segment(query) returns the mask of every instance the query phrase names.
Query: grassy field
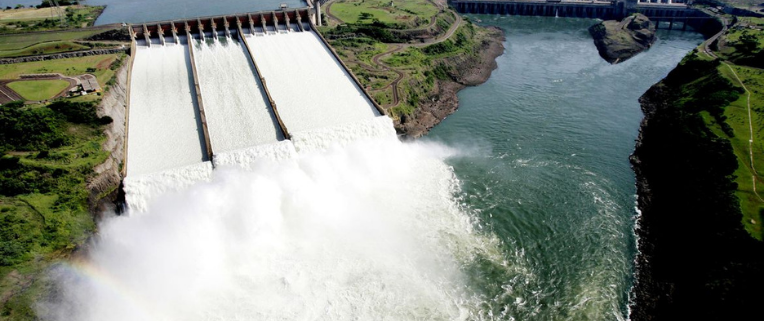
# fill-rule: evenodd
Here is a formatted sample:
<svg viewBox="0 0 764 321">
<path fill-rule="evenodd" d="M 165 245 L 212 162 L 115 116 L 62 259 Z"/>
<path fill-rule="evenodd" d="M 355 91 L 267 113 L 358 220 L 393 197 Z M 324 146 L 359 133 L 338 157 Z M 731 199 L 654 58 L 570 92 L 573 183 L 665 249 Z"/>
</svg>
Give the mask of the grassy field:
<svg viewBox="0 0 764 321">
<path fill-rule="evenodd" d="M 56 32 L 35 33 L 29 34 L 14 34 L 0 35 L 0 56 L 6 51 L 11 51 L 23 49 L 40 43 L 75 40 L 89 37 L 106 30 L 94 29 L 96 30 L 71 30 Z"/>
<path fill-rule="evenodd" d="M 20 57 L 41 54 L 49 54 L 87 49 L 91 47 L 69 41 L 56 41 L 52 42 L 48 42 L 36 44 L 31 46 L 15 50 L 0 51 L 0 58 Z"/>
<path fill-rule="evenodd" d="M 50 7 L 45 8 L 27 8 L 13 9 L 0 11 L 0 22 L 6 21 L 25 20 L 38 20 L 42 19 L 58 17 L 56 9 Z M 60 6 L 64 10 L 70 6 Z"/>
<path fill-rule="evenodd" d="M 72 76 L 87 73 L 95 75 L 99 83 L 102 87 L 106 86 L 108 81 L 113 77 L 114 72 L 110 67 L 119 57 L 118 53 L 117 54 L 102 55 L 71 58 L 42 61 L 29 62 L 6 65 L 0 65 L 0 79 L 16 79 L 22 74 L 49 73 L 60 73 L 68 76 Z"/>
<path fill-rule="evenodd" d="M 27 100 L 37 101 L 50 99 L 66 88 L 70 84 L 64 80 L 27 80 L 25 81 L 16 81 L 8 84 L 8 86 Z"/>
<path fill-rule="evenodd" d="M 372 23 L 375 19 L 387 23 L 393 23 L 402 24 L 412 27 L 428 24 L 431 17 L 438 13 L 438 8 L 431 3 L 425 0 L 408 0 L 404 1 L 376 0 L 340 0 L 331 5 L 331 13 L 335 16 L 347 23 Z M 389 4 L 393 2 L 393 7 Z"/>
<path fill-rule="evenodd" d="M 749 125 L 747 95 L 743 93 L 738 100 L 726 107 L 724 114 L 726 118 L 725 122 L 733 128 L 734 136 L 728 137 L 732 145 L 739 164 L 737 171 L 735 172 L 738 189 L 737 195 L 740 200 L 743 217 L 742 222 L 751 235 L 762 240 L 762 212 L 764 208 L 764 167 L 764 70 L 742 66 L 730 65 L 745 86 L 751 94 L 751 123 L 753 127 L 753 145 L 748 145 L 751 133 Z M 723 64 L 718 70 L 735 85 L 741 85 L 729 68 Z M 718 126 L 711 127 L 720 137 L 725 137 Z M 751 167 L 750 146 L 753 146 L 754 161 Z M 756 184 L 756 193 L 754 193 L 753 184 Z"/>
<path fill-rule="evenodd" d="M 88 6 L 74 5 L 72 6 L 62 6 L 60 12 L 49 7 L 47 8 L 33 9 L 29 8 L 6 10 L 0 12 L 0 33 L 14 33 L 36 31 L 58 30 L 68 28 L 80 28 L 93 25 L 93 24 L 104 8 L 105 7 L 94 7 Z"/>
</svg>

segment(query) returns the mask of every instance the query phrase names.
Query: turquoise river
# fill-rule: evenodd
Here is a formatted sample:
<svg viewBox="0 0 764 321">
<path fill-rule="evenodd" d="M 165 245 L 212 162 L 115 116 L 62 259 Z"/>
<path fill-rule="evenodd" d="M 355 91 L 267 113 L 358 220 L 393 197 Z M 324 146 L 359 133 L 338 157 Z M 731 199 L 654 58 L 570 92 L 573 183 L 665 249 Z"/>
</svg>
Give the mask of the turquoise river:
<svg viewBox="0 0 764 321">
<path fill-rule="evenodd" d="M 651 49 L 621 64 L 611 65 L 600 58 L 587 29 L 595 20 L 542 17 L 515 17 L 476 15 L 471 18 L 502 29 L 506 32 L 505 53 L 497 59 L 498 67 L 485 84 L 461 91 L 459 109 L 431 131 L 425 139 L 443 142 L 471 152 L 450 162 L 462 184 L 462 201 L 479 216 L 486 231 L 499 237 L 502 241 L 509 268 L 483 263 L 473 277 L 485 293 L 486 311 L 503 319 L 526 320 L 618 320 L 627 318 L 629 293 L 633 280 L 633 261 L 636 251 L 634 231 L 636 180 L 627 158 L 633 150 L 642 116 L 638 99 L 649 87 L 666 76 L 683 57 L 702 41 L 702 36 L 693 32 L 659 31 L 659 39 Z"/>
</svg>

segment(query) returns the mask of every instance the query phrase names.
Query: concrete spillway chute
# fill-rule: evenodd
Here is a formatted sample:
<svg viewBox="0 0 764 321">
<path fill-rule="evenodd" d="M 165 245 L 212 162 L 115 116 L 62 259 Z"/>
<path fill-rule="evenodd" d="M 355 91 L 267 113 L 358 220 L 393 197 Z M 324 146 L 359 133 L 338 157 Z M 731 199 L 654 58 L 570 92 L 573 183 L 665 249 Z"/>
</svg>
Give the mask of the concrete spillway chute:
<svg viewBox="0 0 764 321">
<path fill-rule="evenodd" d="M 210 21 L 210 26 L 212 31 L 212 35 L 214 40 L 218 40 L 218 36 L 216 28 L 216 24 L 214 20 L 214 19 L 211 18 Z"/>
<path fill-rule="evenodd" d="M 157 33 L 161 43 L 163 46 L 166 45 L 166 41 L 164 37 L 164 33 L 161 25 L 159 24 L 157 24 Z"/>
<path fill-rule="evenodd" d="M 275 12 L 271 12 L 273 21 L 274 29 L 276 33 L 280 33 L 283 31 L 279 29 L 279 21 L 277 16 Z M 288 26 L 287 24 L 287 28 L 288 30 Z"/>
<path fill-rule="evenodd" d="M 230 39 L 231 38 L 230 27 L 229 20 L 228 22 L 227 17 L 223 17 L 225 32 L 226 37 Z M 238 18 L 236 21 L 238 22 Z"/>
<path fill-rule="evenodd" d="M 252 18 L 251 14 L 247 14 L 247 16 L 249 24 L 250 33 L 251 35 L 255 35 L 254 26 L 254 22 Z"/>
<path fill-rule="evenodd" d="M 191 28 L 186 20 L 184 23 L 184 29 L 186 33 L 187 37 L 187 41 L 190 45 L 191 43 L 192 38 L 193 40 L 191 29 Z"/>
<path fill-rule="evenodd" d="M 206 41 L 204 31 L 204 25 L 203 25 L 201 20 L 199 19 L 197 19 L 197 28 L 200 34 L 200 38 L 202 42 L 204 42 Z"/>
<path fill-rule="evenodd" d="M 177 32 L 177 28 L 175 24 L 173 23 L 171 23 L 171 30 L 174 41 L 176 44 L 180 44 L 180 39 Z"/>
<path fill-rule="evenodd" d="M 134 42 L 136 37 L 135 32 L 132 27 L 132 25 L 128 25 L 129 35 L 131 39 L 131 42 Z M 130 53 L 133 54 L 134 56 L 134 53 Z"/>
<path fill-rule="evenodd" d="M 298 29 L 299 27 L 300 31 L 305 31 L 303 25 L 302 20 L 303 20 L 299 12 L 299 10 L 295 10 L 295 17 L 297 21 Z"/>
<path fill-rule="evenodd" d="M 150 33 L 147 26 L 145 24 L 141 25 L 143 26 L 144 35 L 147 45 L 147 46 L 151 47 Z"/>
</svg>

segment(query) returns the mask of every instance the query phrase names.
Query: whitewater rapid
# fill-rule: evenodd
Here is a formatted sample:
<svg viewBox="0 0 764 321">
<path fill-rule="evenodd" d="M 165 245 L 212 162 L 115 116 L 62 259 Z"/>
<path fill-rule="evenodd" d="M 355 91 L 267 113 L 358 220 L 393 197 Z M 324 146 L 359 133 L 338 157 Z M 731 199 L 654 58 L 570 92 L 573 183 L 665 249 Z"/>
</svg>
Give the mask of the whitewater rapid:
<svg viewBox="0 0 764 321">
<path fill-rule="evenodd" d="M 42 305 L 50 320 L 389 320 L 462 320 L 474 318 L 480 304 L 463 269 L 478 255 L 501 261 L 496 240 L 478 233 L 472 218 L 458 202 L 459 181 L 444 160 L 457 154 L 455 150 L 438 144 L 402 143 L 397 139 L 389 118 L 383 116 L 372 121 L 303 136 L 295 140 L 295 153 L 278 161 L 262 158 L 241 166 L 221 166 L 213 172 L 208 182 L 197 183 L 179 191 L 160 195 L 143 213 L 105 219 L 88 259 L 56 269 L 56 278 L 63 293 L 59 300 Z M 349 132 L 367 133 L 359 136 L 345 135 Z"/>
</svg>

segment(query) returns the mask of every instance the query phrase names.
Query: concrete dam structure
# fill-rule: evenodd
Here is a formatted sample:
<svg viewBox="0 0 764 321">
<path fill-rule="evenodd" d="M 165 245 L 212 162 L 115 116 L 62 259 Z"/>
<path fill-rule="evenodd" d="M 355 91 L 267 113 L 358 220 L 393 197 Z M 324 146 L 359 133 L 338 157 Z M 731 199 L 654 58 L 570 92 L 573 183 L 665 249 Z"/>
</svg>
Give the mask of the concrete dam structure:
<svg viewBox="0 0 764 321">
<path fill-rule="evenodd" d="M 685 30 L 688 25 L 698 29 L 708 20 L 713 19 L 708 14 L 688 6 L 685 0 L 616 0 L 609 1 L 593 0 L 586 1 L 582 0 L 452 0 L 448 2 L 458 11 L 464 13 L 483 14 L 518 15 L 543 16 L 589 18 L 597 18 L 605 20 L 620 19 L 633 13 L 642 13 L 655 22 L 657 28 L 673 29 L 675 23 L 681 24 L 681 28 Z"/>
<path fill-rule="evenodd" d="M 241 15 L 149 23 L 131 26 L 132 43 L 129 76 L 126 157 L 123 168 L 124 186 L 128 205 L 132 208 L 145 208 L 149 199 L 166 191 L 210 179 L 213 168 L 221 166 L 245 167 L 259 159 L 275 160 L 292 157 L 298 150 L 309 150 L 333 141 L 332 137 L 314 138 L 324 135 L 327 129 L 335 136 L 356 136 L 360 130 L 336 128 L 366 123 L 390 122 L 379 105 L 375 103 L 315 29 L 310 10 L 306 8 L 286 11 L 249 13 Z M 394 132 L 391 125 L 381 131 Z"/>
</svg>

